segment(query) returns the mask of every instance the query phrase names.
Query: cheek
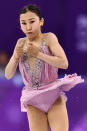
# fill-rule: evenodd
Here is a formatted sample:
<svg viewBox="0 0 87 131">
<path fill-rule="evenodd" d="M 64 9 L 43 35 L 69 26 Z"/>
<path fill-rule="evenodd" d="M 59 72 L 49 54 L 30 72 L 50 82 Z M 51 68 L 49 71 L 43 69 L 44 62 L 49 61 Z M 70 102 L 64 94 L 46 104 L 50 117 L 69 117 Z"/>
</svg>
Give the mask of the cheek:
<svg viewBox="0 0 87 131">
<path fill-rule="evenodd" d="M 24 33 L 26 29 L 26 27 L 22 25 L 21 25 L 21 28 Z"/>
<path fill-rule="evenodd" d="M 33 28 L 36 30 L 37 30 L 41 27 L 40 26 L 38 22 L 37 22 L 33 24 Z"/>
</svg>

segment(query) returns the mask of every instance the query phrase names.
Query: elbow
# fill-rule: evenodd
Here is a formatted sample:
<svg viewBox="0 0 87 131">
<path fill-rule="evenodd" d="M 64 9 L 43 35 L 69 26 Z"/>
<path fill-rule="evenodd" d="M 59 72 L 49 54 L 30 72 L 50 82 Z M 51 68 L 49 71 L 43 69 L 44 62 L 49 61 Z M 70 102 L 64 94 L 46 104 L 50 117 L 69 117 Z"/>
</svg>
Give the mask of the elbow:
<svg viewBox="0 0 87 131">
<path fill-rule="evenodd" d="M 59 63 L 58 61 L 58 65 L 55 67 L 63 69 L 67 69 L 69 64 L 68 65 L 68 60 L 62 59 L 61 61 L 61 65 L 59 67 Z"/>
<path fill-rule="evenodd" d="M 62 69 L 68 69 L 69 64 L 67 59 L 65 62 L 64 60 L 64 68 Z"/>
<path fill-rule="evenodd" d="M 61 59 L 61 67 L 59 68 L 63 69 L 67 69 L 69 64 L 68 65 L 68 60 L 66 59 Z"/>
<path fill-rule="evenodd" d="M 5 74 L 6 79 L 8 79 L 8 80 L 12 78 L 11 74 L 10 76 L 5 70 L 4 76 Z"/>
<path fill-rule="evenodd" d="M 10 76 L 5 73 L 6 80 L 7 78 L 8 80 L 11 79 L 11 76 Z"/>
</svg>

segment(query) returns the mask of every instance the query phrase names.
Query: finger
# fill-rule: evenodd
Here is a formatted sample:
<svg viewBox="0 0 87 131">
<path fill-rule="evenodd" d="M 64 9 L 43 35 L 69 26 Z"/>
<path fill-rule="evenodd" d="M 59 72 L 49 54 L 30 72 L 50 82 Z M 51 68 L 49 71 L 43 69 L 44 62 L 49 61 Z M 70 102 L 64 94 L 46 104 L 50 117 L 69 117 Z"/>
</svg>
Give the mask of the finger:
<svg viewBox="0 0 87 131">
<path fill-rule="evenodd" d="M 16 52 L 23 52 L 23 49 L 15 49 Z"/>
<path fill-rule="evenodd" d="M 23 52 L 23 49 L 20 49 L 16 48 L 15 51 L 19 52 Z"/>
<path fill-rule="evenodd" d="M 17 51 L 17 53 L 23 53 L 23 51 Z"/>
<path fill-rule="evenodd" d="M 29 46 L 33 44 L 32 42 L 26 42 L 26 45 Z"/>
<path fill-rule="evenodd" d="M 29 43 L 29 45 L 33 45 L 33 43 Z"/>
<path fill-rule="evenodd" d="M 21 47 L 16 47 L 17 50 L 23 50 L 23 48 Z"/>
<path fill-rule="evenodd" d="M 22 53 L 17 53 L 18 56 L 22 55 Z"/>
<path fill-rule="evenodd" d="M 18 48 L 23 48 L 23 44 L 19 44 L 21 45 L 17 45 Z"/>
</svg>

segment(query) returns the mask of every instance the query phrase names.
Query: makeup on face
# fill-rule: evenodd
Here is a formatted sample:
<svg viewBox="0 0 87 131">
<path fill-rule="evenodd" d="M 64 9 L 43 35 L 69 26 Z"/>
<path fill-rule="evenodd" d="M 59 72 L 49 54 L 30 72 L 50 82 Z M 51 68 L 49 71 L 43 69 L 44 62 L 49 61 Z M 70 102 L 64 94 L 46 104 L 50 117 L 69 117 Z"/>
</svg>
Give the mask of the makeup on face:
<svg viewBox="0 0 87 131">
<path fill-rule="evenodd" d="M 20 21 L 21 27 L 23 31 L 26 35 L 26 36 L 30 38 L 29 39 L 33 38 L 32 39 L 37 36 L 37 32 L 40 32 L 38 31 L 42 32 L 40 30 L 39 27 L 39 23 L 40 25 L 39 20 L 38 15 L 37 17 L 34 13 L 30 12 L 28 12 L 26 13 L 21 15 L 20 17 Z"/>
</svg>

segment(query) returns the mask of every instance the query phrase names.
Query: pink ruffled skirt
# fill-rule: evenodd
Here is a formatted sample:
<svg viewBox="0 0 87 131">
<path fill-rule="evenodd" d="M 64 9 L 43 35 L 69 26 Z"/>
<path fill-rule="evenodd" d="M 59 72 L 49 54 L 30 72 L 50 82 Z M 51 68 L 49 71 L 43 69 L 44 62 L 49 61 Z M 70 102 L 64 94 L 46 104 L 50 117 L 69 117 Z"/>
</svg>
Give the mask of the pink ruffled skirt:
<svg viewBox="0 0 87 131">
<path fill-rule="evenodd" d="M 36 107 L 45 112 L 49 112 L 48 111 L 55 101 L 59 96 L 64 96 L 65 101 L 67 101 L 67 96 L 66 96 L 64 91 L 68 91 L 76 85 L 80 83 L 84 82 L 84 79 L 81 78 L 81 76 L 79 76 L 75 73 L 71 75 L 65 75 L 64 78 L 57 79 L 57 80 L 51 83 L 44 85 L 40 86 L 38 89 L 37 91 L 37 89 L 26 86 L 23 88 L 22 93 L 20 100 L 21 104 L 21 112 L 27 112 L 27 106 L 28 104 Z"/>
</svg>

